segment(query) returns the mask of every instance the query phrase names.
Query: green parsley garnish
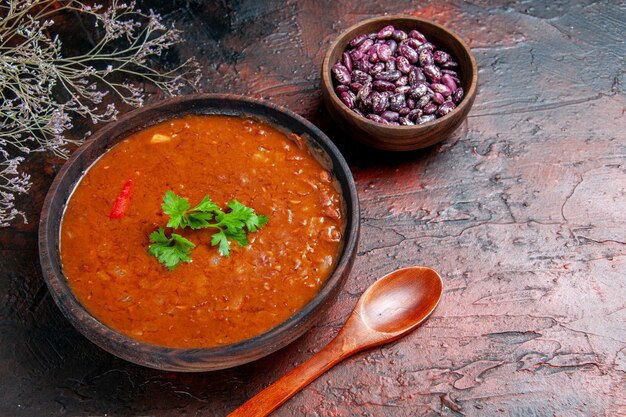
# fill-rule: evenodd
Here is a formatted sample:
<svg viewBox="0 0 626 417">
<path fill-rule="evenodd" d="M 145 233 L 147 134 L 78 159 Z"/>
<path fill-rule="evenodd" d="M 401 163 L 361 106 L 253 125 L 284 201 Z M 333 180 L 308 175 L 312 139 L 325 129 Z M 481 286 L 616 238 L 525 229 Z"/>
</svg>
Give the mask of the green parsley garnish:
<svg viewBox="0 0 626 417">
<path fill-rule="evenodd" d="M 268 217 L 263 215 L 257 215 L 253 209 L 244 205 L 236 200 L 233 200 L 227 204 L 231 210 L 228 214 L 218 209 L 215 219 L 216 223 L 207 226 L 220 229 L 212 237 L 211 245 L 215 246 L 218 245 L 218 251 L 223 256 L 228 256 L 230 247 L 229 239 L 237 242 L 242 247 L 249 243 L 245 229 L 249 232 L 255 232 L 268 222 Z"/>
<path fill-rule="evenodd" d="M 187 227 L 194 229 L 212 228 L 217 230 L 213 235 L 211 241 L 212 246 L 218 246 L 218 252 L 223 256 L 229 256 L 231 240 L 237 242 L 241 247 L 249 243 L 247 233 L 255 232 L 268 222 L 268 217 L 263 215 L 257 215 L 254 210 L 235 200 L 228 203 L 229 212 L 224 212 L 207 194 L 200 203 L 192 208 L 187 198 L 179 197 L 172 191 L 167 191 L 164 196 L 162 206 L 164 213 L 170 217 L 166 227 L 183 229 Z M 171 270 L 181 262 L 190 262 L 190 248 L 196 247 L 193 243 L 179 235 L 172 233 L 172 238 L 167 238 L 163 229 L 159 228 L 159 232 L 154 232 L 149 236 L 152 243 L 149 248 L 149 252 Z"/>
<path fill-rule="evenodd" d="M 216 211 L 220 211 L 219 206 L 211 200 L 208 195 L 204 197 L 202 201 L 196 207 L 191 208 L 187 198 L 179 197 L 172 191 L 167 191 L 163 198 L 164 203 L 162 204 L 163 212 L 171 217 L 166 226 L 174 228 L 184 228 L 189 227 L 192 229 L 198 229 L 210 226 L 209 222 L 213 217 Z"/>
<path fill-rule="evenodd" d="M 163 228 L 159 226 L 159 230 L 150 234 L 150 241 L 154 243 L 149 246 L 149 253 L 154 256 L 170 270 L 177 266 L 181 262 L 190 262 L 191 249 L 196 245 L 185 238 L 173 232 L 170 239 L 167 237 Z"/>
</svg>

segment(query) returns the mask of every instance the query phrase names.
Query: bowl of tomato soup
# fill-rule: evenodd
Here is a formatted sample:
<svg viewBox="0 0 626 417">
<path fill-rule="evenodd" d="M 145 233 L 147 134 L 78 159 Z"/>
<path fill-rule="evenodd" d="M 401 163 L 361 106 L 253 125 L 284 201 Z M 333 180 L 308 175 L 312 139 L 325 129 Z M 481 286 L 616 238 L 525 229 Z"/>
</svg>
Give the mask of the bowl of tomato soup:
<svg viewBox="0 0 626 417">
<path fill-rule="evenodd" d="M 298 338 L 323 316 L 352 268 L 359 234 L 359 207 L 353 178 L 343 157 L 331 141 L 310 122 L 287 110 L 263 101 L 227 95 L 194 95 L 167 100 L 132 112 L 98 131 L 74 153 L 54 180 L 44 204 L 39 229 L 40 257 L 44 277 L 55 302 L 73 325 L 91 341 L 116 356 L 144 366 L 171 371 L 205 371 L 233 367 L 270 354 Z"/>
</svg>

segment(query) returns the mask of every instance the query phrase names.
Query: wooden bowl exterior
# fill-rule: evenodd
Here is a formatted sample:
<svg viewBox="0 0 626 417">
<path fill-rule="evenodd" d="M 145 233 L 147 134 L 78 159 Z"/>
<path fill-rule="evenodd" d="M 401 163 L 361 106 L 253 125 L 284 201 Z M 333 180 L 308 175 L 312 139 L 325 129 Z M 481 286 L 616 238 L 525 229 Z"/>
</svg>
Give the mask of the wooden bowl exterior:
<svg viewBox="0 0 626 417">
<path fill-rule="evenodd" d="M 396 15 L 368 19 L 349 28 L 334 41 L 324 59 L 322 68 L 321 85 L 323 100 L 331 116 L 347 132 L 356 140 L 374 148 L 393 151 L 409 151 L 430 146 L 443 140 L 456 130 L 467 116 L 474 102 L 477 90 L 478 77 L 476 62 L 465 42 L 457 35 L 436 23 L 413 16 Z M 459 65 L 457 69 L 465 95 L 458 107 L 447 115 L 425 124 L 412 126 L 392 126 L 380 124 L 358 115 L 343 104 L 335 92 L 330 69 L 340 58 L 349 42 L 359 34 L 375 32 L 390 24 L 407 31 L 414 29 L 421 31 L 427 39 L 441 49 L 449 52 Z"/>
<path fill-rule="evenodd" d="M 174 98 L 136 110 L 103 128 L 90 138 L 73 154 L 56 177 L 44 201 L 39 228 L 39 251 L 43 275 L 53 298 L 62 312 L 77 329 L 98 346 L 115 355 L 131 362 L 152 368 L 171 371 L 207 371 L 227 368 L 246 363 L 267 355 L 285 346 L 306 332 L 324 312 L 334 299 L 350 271 L 355 257 L 360 228 L 357 192 L 349 167 L 336 147 L 320 130 L 303 118 L 287 110 L 266 102 L 234 96 L 205 94 Z M 164 120 L 187 114 L 212 114 L 248 116 L 262 120 L 280 129 L 298 134 L 308 142 L 312 154 L 329 169 L 340 185 L 343 197 L 346 223 L 341 251 L 333 272 L 318 294 L 302 309 L 282 324 L 256 337 L 226 346 L 188 349 L 157 346 L 135 340 L 115 331 L 101 323 L 90 314 L 75 297 L 63 273 L 59 255 L 59 237 L 64 208 L 75 186 L 85 172 L 102 154 L 131 133 Z"/>
</svg>

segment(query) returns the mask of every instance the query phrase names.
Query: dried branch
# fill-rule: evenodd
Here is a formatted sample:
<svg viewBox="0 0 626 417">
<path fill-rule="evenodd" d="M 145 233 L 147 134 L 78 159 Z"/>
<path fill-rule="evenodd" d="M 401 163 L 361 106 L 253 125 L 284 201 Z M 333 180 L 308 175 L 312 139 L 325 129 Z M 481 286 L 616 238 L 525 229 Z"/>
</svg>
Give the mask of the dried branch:
<svg viewBox="0 0 626 417">
<path fill-rule="evenodd" d="M 30 177 L 19 171 L 19 166 L 31 152 L 46 151 L 64 158 L 69 156 L 69 144 L 79 144 L 83 139 L 68 138 L 68 131 L 74 127 L 73 119 L 77 117 L 87 118 L 92 124 L 108 122 L 115 119 L 119 111 L 113 103 L 104 104 L 105 95 L 112 94 L 122 103 L 135 107 L 142 106 L 145 92 L 130 79 L 147 81 L 168 95 L 176 95 L 187 85 L 195 88 L 199 79 L 199 69 L 193 58 L 170 70 L 159 70 L 150 66 L 150 60 L 161 55 L 181 40 L 179 30 L 164 26 L 159 15 L 140 11 L 134 2 L 123 3 L 113 0 L 110 6 L 89 5 L 77 0 L 0 0 L 0 126 L 0 226 L 6 226 L 20 215 L 25 220 L 24 214 L 15 207 L 15 196 L 29 191 Z M 62 41 L 54 31 L 55 17 L 71 12 L 92 23 L 100 37 L 86 53 L 67 57 L 62 54 Z"/>
</svg>

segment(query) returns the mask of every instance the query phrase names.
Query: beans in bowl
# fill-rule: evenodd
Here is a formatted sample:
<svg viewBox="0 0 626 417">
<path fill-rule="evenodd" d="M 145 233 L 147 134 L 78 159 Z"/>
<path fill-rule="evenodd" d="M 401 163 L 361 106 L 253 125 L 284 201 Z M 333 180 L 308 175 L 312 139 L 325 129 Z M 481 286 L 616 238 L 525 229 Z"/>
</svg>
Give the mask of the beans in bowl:
<svg viewBox="0 0 626 417">
<path fill-rule="evenodd" d="M 335 83 L 335 91 L 343 103 L 356 113 L 373 121 L 383 124 L 408 126 L 425 123 L 444 116 L 455 109 L 463 98 L 464 91 L 460 84 L 459 76 L 455 70 L 458 64 L 449 53 L 439 49 L 417 30 L 404 31 L 396 28 L 392 25 L 388 25 L 376 32 L 359 35 L 350 41 L 340 60 L 333 65 L 332 72 Z"/>
<path fill-rule="evenodd" d="M 151 126 L 135 133 L 116 145 L 90 167 L 74 190 L 64 213 L 60 235 L 60 252 L 63 271 L 75 295 L 93 316 L 109 327 L 134 339 L 161 346 L 192 348 L 220 346 L 257 336 L 283 322 L 306 305 L 319 291 L 332 271 L 339 252 L 344 227 L 343 198 L 331 174 L 309 151 L 303 139 L 292 133 L 286 133 L 253 118 L 211 115 L 188 115 Z"/>
</svg>

